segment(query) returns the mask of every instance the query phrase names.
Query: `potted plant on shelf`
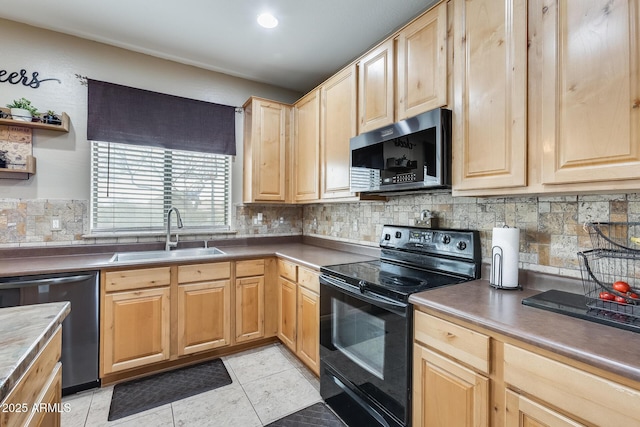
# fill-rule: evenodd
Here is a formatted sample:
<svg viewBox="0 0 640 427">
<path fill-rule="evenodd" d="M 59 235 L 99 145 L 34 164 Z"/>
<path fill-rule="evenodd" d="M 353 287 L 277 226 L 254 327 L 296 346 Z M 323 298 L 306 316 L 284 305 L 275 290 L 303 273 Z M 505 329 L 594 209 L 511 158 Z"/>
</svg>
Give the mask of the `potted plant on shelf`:
<svg viewBox="0 0 640 427">
<path fill-rule="evenodd" d="M 31 122 L 33 117 L 37 115 L 37 108 L 31 105 L 31 103 L 28 99 L 24 98 L 20 98 L 19 100 L 15 100 L 6 106 L 11 109 L 11 115 L 13 120 L 22 121 L 26 121 Z"/>
<path fill-rule="evenodd" d="M 63 123 L 62 122 L 58 115 L 52 110 L 48 110 L 44 116 L 42 118 L 43 123 L 56 125 L 60 125 Z"/>
</svg>

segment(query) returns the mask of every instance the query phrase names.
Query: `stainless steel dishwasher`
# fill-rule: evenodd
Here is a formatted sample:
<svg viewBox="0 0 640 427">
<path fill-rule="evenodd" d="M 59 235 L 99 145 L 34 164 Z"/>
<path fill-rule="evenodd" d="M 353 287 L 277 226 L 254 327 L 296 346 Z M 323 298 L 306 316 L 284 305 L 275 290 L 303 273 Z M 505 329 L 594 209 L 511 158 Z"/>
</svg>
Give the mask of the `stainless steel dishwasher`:
<svg viewBox="0 0 640 427">
<path fill-rule="evenodd" d="M 71 302 L 71 311 L 62 324 L 62 378 L 63 396 L 83 390 L 100 386 L 98 367 L 99 331 L 98 302 L 98 272 L 93 271 L 0 278 L 0 308 L 55 302 L 67 301 Z"/>
</svg>

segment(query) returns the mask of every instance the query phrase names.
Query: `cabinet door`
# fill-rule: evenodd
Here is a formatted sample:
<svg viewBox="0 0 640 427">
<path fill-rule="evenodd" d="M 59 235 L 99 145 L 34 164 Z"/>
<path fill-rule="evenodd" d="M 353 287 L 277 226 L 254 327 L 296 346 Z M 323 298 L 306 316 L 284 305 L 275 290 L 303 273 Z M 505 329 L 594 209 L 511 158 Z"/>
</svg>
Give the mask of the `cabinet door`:
<svg viewBox="0 0 640 427">
<path fill-rule="evenodd" d="M 294 160 L 293 170 L 294 176 L 294 201 L 313 201 L 319 198 L 319 175 L 320 115 L 320 91 L 315 89 L 294 105 L 295 119 Z"/>
<path fill-rule="evenodd" d="M 224 280 L 189 284 L 178 285 L 178 355 L 184 355 L 225 346 L 230 344 L 230 280 Z"/>
<path fill-rule="evenodd" d="M 636 0 L 623 0 L 619 1 L 597 0 L 586 1 L 546 0 L 536 11 L 535 19 L 540 22 L 542 68 L 540 81 L 541 91 L 540 142 L 542 146 L 542 184 L 606 181 L 640 178 L 640 2 Z"/>
<path fill-rule="evenodd" d="M 397 38 L 397 103 L 396 108 L 397 120 L 402 120 L 447 104 L 447 1 L 439 5 L 412 23 L 400 32 Z"/>
<path fill-rule="evenodd" d="M 49 409 L 61 405 L 62 393 L 62 364 L 58 363 L 37 400 L 38 405 L 45 404 Z M 46 411 L 32 412 L 31 417 L 26 424 L 29 427 L 61 427 L 61 412 L 54 410 L 48 410 Z"/>
<path fill-rule="evenodd" d="M 287 117 L 290 112 L 290 107 L 279 103 L 258 99 L 253 99 L 248 110 L 246 106 L 244 145 L 244 198 L 246 202 L 262 201 L 285 202 L 287 198 L 286 190 L 287 178 L 286 150 L 287 146 Z"/>
<path fill-rule="evenodd" d="M 358 63 L 358 75 L 359 79 L 358 94 L 358 103 L 359 119 L 358 132 L 361 133 L 376 129 L 394 123 L 394 40 L 388 40 L 364 56 Z"/>
<path fill-rule="evenodd" d="M 320 373 L 319 360 L 319 295 L 299 285 L 297 297 L 298 302 L 297 317 L 297 335 L 296 339 L 297 355 L 318 377 Z"/>
<path fill-rule="evenodd" d="M 454 0 L 454 77 L 453 190 L 498 188 L 522 186 L 527 185 L 527 123 L 526 119 L 527 95 L 527 13 L 525 0 L 507 0 L 502 2 L 491 0 Z"/>
<path fill-rule="evenodd" d="M 418 345 L 414 344 L 413 395 L 413 422 L 415 426 L 444 427 L 454 426 L 463 427 L 482 427 L 488 425 L 489 411 L 489 380 L 483 376 L 476 373 L 449 359 Z"/>
<path fill-rule="evenodd" d="M 584 425 L 574 421 L 560 414 L 549 408 L 531 400 L 510 390 L 506 390 L 506 427 L 580 427 Z"/>
<path fill-rule="evenodd" d="M 104 341 L 102 350 L 104 367 L 103 374 L 116 372 L 169 359 L 170 324 L 169 287 L 106 294 L 104 298 Z"/>
<path fill-rule="evenodd" d="M 294 352 L 296 351 L 296 317 L 297 305 L 296 301 L 297 293 L 297 285 L 281 277 L 279 279 L 278 299 L 279 309 L 278 336 L 282 342 Z"/>
<path fill-rule="evenodd" d="M 355 195 L 350 192 L 350 139 L 357 134 L 357 103 L 356 67 L 353 65 L 340 72 L 324 83 L 321 89 L 322 106 L 321 111 L 321 135 L 320 139 L 321 159 L 321 196 L 324 199 L 350 197 Z"/>
<path fill-rule="evenodd" d="M 256 277 L 249 277 L 240 279 L 236 279 L 236 321 L 235 325 L 236 337 L 236 342 L 241 342 L 264 337 L 264 276 L 258 276 Z"/>
</svg>

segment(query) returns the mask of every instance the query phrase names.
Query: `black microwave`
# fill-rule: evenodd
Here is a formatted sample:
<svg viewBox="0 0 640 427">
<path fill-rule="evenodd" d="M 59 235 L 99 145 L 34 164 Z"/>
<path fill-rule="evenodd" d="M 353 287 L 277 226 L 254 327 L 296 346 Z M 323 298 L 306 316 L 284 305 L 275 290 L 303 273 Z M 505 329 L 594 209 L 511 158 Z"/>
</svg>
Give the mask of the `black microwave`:
<svg viewBox="0 0 640 427">
<path fill-rule="evenodd" d="M 374 193 L 444 188 L 451 188 L 451 110 L 435 109 L 382 128 L 361 134 L 350 140 L 351 157 L 350 188 L 351 192 Z"/>
</svg>

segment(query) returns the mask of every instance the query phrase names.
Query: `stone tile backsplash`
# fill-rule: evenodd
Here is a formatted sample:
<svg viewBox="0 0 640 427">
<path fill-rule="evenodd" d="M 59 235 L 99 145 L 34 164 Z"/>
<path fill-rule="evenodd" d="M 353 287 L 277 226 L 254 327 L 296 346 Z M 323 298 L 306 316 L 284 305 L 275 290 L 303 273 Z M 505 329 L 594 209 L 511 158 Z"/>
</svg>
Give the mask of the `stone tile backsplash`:
<svg viewBox="0 0 640 427">
<path fill-rule="evenodd" d="M 0 199 L 0 247 L 85 244 L 131 243 L 164 241 L 165 236 L 164 232 L 132 234 L 123 234 L 117 237 L 106 233 L 90 235 L 89 202 L 80 200 L 32 200 Z M 302 206 L 253 206 L 239 205 L 234 207 L 234 226 L 232 232 L 200 233 L 181 233 L 180 241 L 192 240 L 254 237 L 255 236 L 289 236 L 302 234 Z M 53 219 L 59 219 L 60 230 L 52 229 Z"/>
<path fill-rule="evenodd" d="M 453 197 L 447 193 L 392 196 L 385 202 L 331 203 L 300 206 L 276 205 L 238 205 L 234 207 L 232 232 L 181 236 L 180 240 L 196 240 L 204 238 L 241 238 L 259 236 L 275 236 L 306 235 L 377 247 L 383 224 L 414 225 L 422 210 L 429 210 L 436 215 L 439 227 L 479 229 L 481 235 L 483 262 L 490 263 L 492 228 L 506 225 L 521 228 L 520 255 L 521 268 L 529 270 L 580 278 L 580 269 L 576 252 L 592 248 L 589 234 L 582 228 L 585 222 L 594 221 L 615 222 L 640 221 L 640 194 L 624 194 L 561 196 L 478 198 L 468 197 Z M 164 233 L 135 236 L 89 236 L 89 202 L 80 200 L 30 200 L 0 199 L 0 247 L 110 243 L 124 243 L 164 241 Z M 51 230 L 53 218 L 60 219 L 60 230 Z"/>
<path fill-rule="evenodd" d="M 592 248 L 588 232 L 584 230 L 584 222 L 615 222 L 640 221 L 640 194 L 623 194 L 567 196 L 473 198 L 469 197 L 452 197 L 449 193 L 426 194 L 390 197 L 387 202 L 363 202 L 355 204 L 326 204 L 305 206 L 303 216 L 303 234 L 320 237 L 326 237 L 343 241 L 377 246 L 383 224 L 414 225 L 422 210 L 430 210 L 438 219 L 438 226 L 444 228 L 462 228 L 479 229 L 481 238 L 483 259 L 485 263 L 491 263 L 491 248 L 492 228 L 506 225 L 520 228 L 520 266 L 524 269 L 579 278 L 581 273 L 576 252 Z"/>
</svg>

